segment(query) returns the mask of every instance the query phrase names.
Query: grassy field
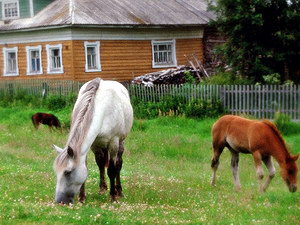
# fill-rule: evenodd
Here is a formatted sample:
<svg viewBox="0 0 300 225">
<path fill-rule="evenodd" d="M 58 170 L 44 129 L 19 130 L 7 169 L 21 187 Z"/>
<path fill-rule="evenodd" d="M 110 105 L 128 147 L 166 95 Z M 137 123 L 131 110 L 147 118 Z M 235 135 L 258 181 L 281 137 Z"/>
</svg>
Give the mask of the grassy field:
<svg viewBox="0 0 300 225">
<path fill-rule="evenodd" d="M 124 197 L 117 203 L 110 203 L 108 193 L 102 196 L 98 194 L 99 173 L 91 151 L 88 159 L 89 175 L 86 186 L 87 199 L 84 204 L 77 203 L 69 206 L 62 206 L 54 203 L 55 177 L 52 166 L 56 153 L 52 150 L 51 145 L 55 144 L 62 147 L 67 139 L 67 132 L 50 132 L 46 126 L 37 131 L 33 129 L 30 119 L 30 115 L 43 109 L 9 108 L 0 108 L 0 190 L 0 224 L 7 224 L 299 224 L 300 218 L 300 191 L 290 194 L 279 174 L 278 165 L 276 175 L 266 193 L 259 193 L 254 167 L 251 155 L 241 155 L 240 162 L 240 173 L 242 189 L 239 193 L 234 191 L 230 167 L 230 154 L 226 150 L 221 157 L 216 187 L 210 187 L 211 168 L 210 170 L 211 146 L 210 128 L 215 119 L 198 120 L 183 118 L 166 117 L 150 120 L 135 120 L 132 132 L 127 139 L 122 174 Z M 300 153 L 300 132 L 292 136 L 284 137 L 294 154 Z M 67 120 L 69 115 L 68 110 L 55 113 L 63 120 Z"/>
</svg>

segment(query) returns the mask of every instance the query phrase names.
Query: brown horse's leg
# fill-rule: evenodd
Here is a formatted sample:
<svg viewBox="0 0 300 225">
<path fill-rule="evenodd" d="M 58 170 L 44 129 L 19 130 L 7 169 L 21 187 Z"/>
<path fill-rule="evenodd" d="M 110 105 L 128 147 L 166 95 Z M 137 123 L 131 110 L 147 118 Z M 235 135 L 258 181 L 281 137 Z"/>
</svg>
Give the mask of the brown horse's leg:
<svg viewBox="0 0 300 225">
<path fill-rule="evenodd" d="M 219 146 L 215 144 L 213 144 L 213 155 L 211 163 L 211 167 L 213 171 L 213 173 L 211 183 L 212 186 L 215 186 L 216 180 L 216 172 L 218 168 L 219 162 L 219 158 L 224 148 L 224 146 Z"/>
<path fill-rule="evenodd" d="M 95 157 L 95 159 L 99 169 L 100 175 L 99 193 L 102 194 L 104 194 L 107 190 L 107 186 L 105 178 L 105 166 L 107 159 L 108 156 L 107 155 L 108 153 L 106 149 L 97 148 L 93 146 L 92 147 Z"/>
<path fill-rule="evenodd" d="M 80 189 L 79 198 L 79 202 L 83 203 L 86 199 L 85 190 L 85 183 L 83 183 Z"/>
<path fill-rule="evenodd" d="M 263 157 L 263 159 L 262 159 L 268 169 L 269 173 L 269 174 L 265 183 L 263 187 L 263 190 L 261 191 L 266 191 L 266 190 L 268 187 L 271 181 L 275 175 L 275 168 L 273 164 L 271 156 L 266 156 L 268 157 Z"/>
<path fill-rule="evenodd" d="M 123 140 L 119 142 L 119 150 L 117 158 L 116 167 L 117 171 L 115 172 L 117 172 L 116 177 L 116 187 L 117 195 L 118 197 L 122 197 L 123 196 L 121 182 L 120 178 L 120 174 L 122 167 L 123 162 L 122 157 L 124 150 L 124 142 Z"/>
<path fill-rule="evenodd" d="M 263 191 L 263 177 L 264 177 L 262 165 L 262 157 L 259 151 L 257 150 L 253 152 L 253 154 L 256 170 L 256 174 L 258 179 L 259 185 L 259 189 L 262 193 Z"/>
<path fill-rule="evenodd" d="M 231 163 L 232 172 L 234 180 L 236 190 L 239 191 L 241 186 L 240 183 L 238 169 L 239 157 L 239 153 L 235 152 L 231 150 L 231 156 L 232 154 Z"/>
</svg>

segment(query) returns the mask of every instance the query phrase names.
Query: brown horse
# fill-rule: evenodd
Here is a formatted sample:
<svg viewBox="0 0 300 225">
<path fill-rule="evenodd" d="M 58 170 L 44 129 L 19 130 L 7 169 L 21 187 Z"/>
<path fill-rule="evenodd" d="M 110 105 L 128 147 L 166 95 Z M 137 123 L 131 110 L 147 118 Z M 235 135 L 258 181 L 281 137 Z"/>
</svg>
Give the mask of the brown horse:
<svg viewBox="0 0 300 225">
<path fill-rule="evenodd" d="M 232 156 L 231 165 L 235 186 L 238 191 L 240 188 L 240 184 L 238 172 L 239 153 L 248 153 L 253 155 L 258 179 L 260 187 L 260 191 L 265 191 L 275 174 L 275 169 L 271 157 L 272 155 L 279 164 L 282 178 L 286 183 L 290 192 L 295 192 L 297 189 L 297 174 L 298 170 L 296 162 L 299 156 L 291 156 L 288 151 L 284 141 L 278 130 L 274 124 L 267 120 L 261 121 L 247 119 L 237 116 L 227 115 L 222 117 L 214 124 L 212 129 L 213 147 L 213 155 L 211 165 L 213 172 L 211 185 L 215 185 L 216 173 L 219 163 L 219 158 L 224 148 L 227 147 L 230 151 Z M 262 160 L 269 170 L 269 175 L 265 183 L 263 185 L 263 177 Z"/>
<path fill-rule="evenodd" d="M 48 125 L 51 129 L 53 126 L 57 128 L 61 128 L 61 127 L 60 123 L 58 119 L 55 115 L 51 114 L 38 112 L 33 115 L 32 116 L 32 122 L 35 128 L 38 129 L 39 125 L 41 124 Z"/>
</svg>

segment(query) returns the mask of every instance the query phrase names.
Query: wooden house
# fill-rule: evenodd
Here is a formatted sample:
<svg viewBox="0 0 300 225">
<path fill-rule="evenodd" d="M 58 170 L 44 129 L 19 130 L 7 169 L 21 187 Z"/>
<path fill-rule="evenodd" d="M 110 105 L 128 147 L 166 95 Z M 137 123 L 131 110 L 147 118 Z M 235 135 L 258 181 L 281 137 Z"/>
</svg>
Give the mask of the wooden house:
<svg viewBox="0 0 300 225">
<path fill-rule="evenodd" d="M 206 0 L 72 0 L 0 0 L 0 80 L 10 79 L 58 79 L 86 81 L 96 77 L 125 81 L 146 73 L 186 64 L 185 55 L 195 54 L 203 61 L 203 34 L 208 22 L 215 16 L 207 10 Z"/>
</svg>

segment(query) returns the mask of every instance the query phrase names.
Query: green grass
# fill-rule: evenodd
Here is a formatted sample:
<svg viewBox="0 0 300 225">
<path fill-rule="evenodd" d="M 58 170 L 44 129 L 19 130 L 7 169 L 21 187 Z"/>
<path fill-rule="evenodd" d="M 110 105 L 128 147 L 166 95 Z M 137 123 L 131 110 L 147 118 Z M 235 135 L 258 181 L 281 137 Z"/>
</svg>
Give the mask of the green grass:
<svg viewBox="0 0 300 225">
<path fill-rule="evenodd" d="M 42 126 L 40 130 L 34 130 L 30 120 L 30 115 L 37 111 L 44 111 L 43 109 L 23 108 L 0 108 L 0 186 L 1 190 L 0 199 L 0 224 L 7 224 L 299 224 L 300 218 L 300 192 L 290 193 L 279 175 L 278 164 L 276 175 L 266 193 L 259 193 L 253 162 L 251 155 L 240 155 L 240 176 L 242 187 L 240 192 L 234 191 L 230 167 L 230 154 L 226 150 L 221 157 L 216 187 L 210 187 L 211 168 L 210 170 L 211 146 L 210 128 L 215 119 L 208 119 L 200 120 L 177 117 L 163 117 L 151 120 L 136 120 L 132 131 L 127 139 L 122 174 L 123 189 L 125 196 L 116 203 L 110 203 L 108 191 L 103 197 L 98 194 L 99 173 L 91 151 L 88 158 L 89 175 L 86 186 L 87 199 L 84 204 L 78 203 L 68 206 L 54 204 L 55 176 L 52 166 L 56 154 L 50 145 L 55 144 L 62 147 L 67 139 L 67 131 L 59 132 L 50 132 L 48 128 Z M 300 153 L 300 130 L 299 133 L 284 137 L 294 154 Z M 69 110 L 54 112 L 67 123 Z"/>
</svg>

